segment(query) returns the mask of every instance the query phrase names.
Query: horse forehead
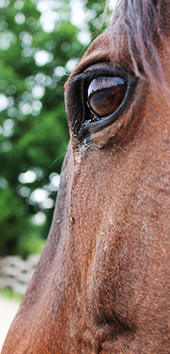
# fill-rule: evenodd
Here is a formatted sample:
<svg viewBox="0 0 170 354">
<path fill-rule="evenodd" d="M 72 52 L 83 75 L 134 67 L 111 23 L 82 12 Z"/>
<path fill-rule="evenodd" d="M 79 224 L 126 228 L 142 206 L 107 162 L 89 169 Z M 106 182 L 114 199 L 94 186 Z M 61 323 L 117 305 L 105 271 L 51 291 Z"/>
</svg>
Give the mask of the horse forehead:
<svg viewBox="0 0 170 354">
<path fill-rule="evenodd" d="M 90 61 L 91 60 L 91 56 L 94 55 L 98 58 L 100 59 L 102 55 L 103 51 L 104 52 L 106 56 L 110 54 L 110 45 L 111 33 L 109 27 L 105 32 L 98 36 L 91 44 L 81 59 L 81 63 L 83 63 L 88 57 Z"/>
<path fill-rule="evenodd" d="M 107 62 L 112 61 L 110 57 L 111 52 L 112 42 L 113 32 L 112 34 L 109 27 L 105 32 L 100 35 L 93 41 L 80 60 L 75 69 L 71 74 L 68 80 L 65 85 L 65 87 L 67 86 L 67 82 L 76 74 L 78 74 L 83 71 L 90 66 L 97 63 L 103 62 Z"/>
</svg>

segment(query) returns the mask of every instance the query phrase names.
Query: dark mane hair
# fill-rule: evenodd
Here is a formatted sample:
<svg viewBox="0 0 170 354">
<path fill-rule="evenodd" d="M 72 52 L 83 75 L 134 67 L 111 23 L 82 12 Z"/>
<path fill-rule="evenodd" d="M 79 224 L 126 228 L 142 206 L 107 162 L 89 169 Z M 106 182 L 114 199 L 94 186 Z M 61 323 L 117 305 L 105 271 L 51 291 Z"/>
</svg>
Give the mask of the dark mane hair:
<svg viewBox="0 0 170 354">
<path fill-rule="evenodd" d="M 169 32 L 170 10 L 170 3 L 168 4 L 168 0 L 118 0 L 117 7 L 113 18 L 112 25 L 114 25 L 117 21 L 127 36 L 130 55 L 133 63 L 134 70 L 137 76 L 142 76 L 153 84 L 158 84 L 162 86 L 163 91 L 168 91 L 165 82 L 165 75 L 163 71 L 160 58 L 160 54 L 162 46 L 165 45 L 167 49 L 167 54 L 169 51 L 167 40 L 167 36 Z M 119 47 L 120 51 L 121 40 L 120 38 Z"/>
</svg>

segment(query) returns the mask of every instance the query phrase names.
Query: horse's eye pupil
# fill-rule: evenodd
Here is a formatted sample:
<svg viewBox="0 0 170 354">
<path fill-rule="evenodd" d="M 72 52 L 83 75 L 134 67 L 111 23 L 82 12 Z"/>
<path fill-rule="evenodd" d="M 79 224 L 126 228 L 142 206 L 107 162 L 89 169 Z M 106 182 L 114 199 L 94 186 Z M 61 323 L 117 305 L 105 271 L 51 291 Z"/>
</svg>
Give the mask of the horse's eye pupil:
<svg viewBox="0 0 170 354">
<path fill-rule="evenodd" d="M 126 81 L 123 79 L 119 77 L 99 77 L 92 80 L 88 87 L 87 94 L 87 104 L 92 114 L 94 113 L 96 115 L 100 118 L 111 114 L 115 112 L 122 102 L 125 96 L 126 90 Z"/>
</svg>

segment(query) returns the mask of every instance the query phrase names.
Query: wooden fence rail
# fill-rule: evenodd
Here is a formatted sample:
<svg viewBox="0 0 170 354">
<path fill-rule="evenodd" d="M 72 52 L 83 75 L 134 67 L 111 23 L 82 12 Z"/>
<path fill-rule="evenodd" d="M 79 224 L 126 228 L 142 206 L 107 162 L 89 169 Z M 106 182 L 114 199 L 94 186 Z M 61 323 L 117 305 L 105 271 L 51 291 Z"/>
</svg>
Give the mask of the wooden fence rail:
<svg viewBox="0 0 170 354">
<path fill-rule="evenodd" d="M 22 260 L 20 257 L 16 256 L 10 256 L 2 258 L 0 258 L 0 289 L 5 288 L 10 288 L 15 292 L 19 294 L 24 294 L 29 283 L 31 279 L 40 256 L 34 255 L 27 257 L 27 260 Z"/>
</svg>

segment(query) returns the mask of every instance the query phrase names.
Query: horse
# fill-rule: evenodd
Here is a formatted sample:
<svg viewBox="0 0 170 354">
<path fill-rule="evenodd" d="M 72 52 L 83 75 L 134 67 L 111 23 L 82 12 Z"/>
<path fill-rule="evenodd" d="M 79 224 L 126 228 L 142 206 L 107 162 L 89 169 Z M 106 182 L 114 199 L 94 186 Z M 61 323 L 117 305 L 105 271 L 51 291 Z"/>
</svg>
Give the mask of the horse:
<svg viewBox="0 0 170 354">
<path fill-rule="evenodd" d="M 52 225 L 45 248 L 17 315 L 11 327 L 1 354 L 80 354 L 132 353 L 163 354 L 170 353 L 170 329 L 169 325 L 170 303 L 170 213 L 170 107 L 169 103 L 170 61 L 170 2 L 166 0 L 120 0 L 109 26 L 102 34 L 93 41 L 73 72 L 65 85 L 65 101 L 70 133 L 70 140 L 62 169 L 61 178 Z"/>
</svg>

